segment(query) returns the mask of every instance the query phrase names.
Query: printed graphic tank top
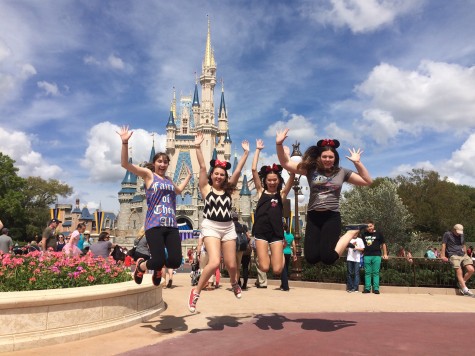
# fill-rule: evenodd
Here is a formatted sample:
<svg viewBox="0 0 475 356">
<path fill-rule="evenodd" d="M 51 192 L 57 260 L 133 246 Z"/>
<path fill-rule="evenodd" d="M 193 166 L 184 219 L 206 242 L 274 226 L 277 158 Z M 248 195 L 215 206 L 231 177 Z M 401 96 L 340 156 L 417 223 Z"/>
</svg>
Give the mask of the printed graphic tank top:
<svg viewBox="0 0 475 356">
<path fill-rule="evenodd" d="M 167 178 L 162 178 L 155 174 L 154 174 L 153 182 L 147 190 L 146 188 L 146 196 L 148 209 L 147 211 L 145 223 L 145 230 L 159 226 L 177 228 L 176 215 L 176 195 L 174 186 L 171 180 Z"/>
<path fill-rule="evenodd" d="M 222 222 L 227 222 L 232 220 L 231 213 L 232 201 L 231 197 L 227 192 L 221 195 L 215 194 L 212 187 L 211 190 L 208 194 L 205 199 L 205 204 L 204 208 L 203 213 L 204 218 L 215 221 Z"/>
</svg>

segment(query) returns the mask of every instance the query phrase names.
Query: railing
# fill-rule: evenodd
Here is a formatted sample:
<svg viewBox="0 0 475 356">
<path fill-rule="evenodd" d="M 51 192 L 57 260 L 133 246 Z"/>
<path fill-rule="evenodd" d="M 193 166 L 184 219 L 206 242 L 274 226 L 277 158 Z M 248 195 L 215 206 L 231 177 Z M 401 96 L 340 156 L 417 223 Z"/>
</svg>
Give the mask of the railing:
<svg viewBox="0 0 475 356">
<path fill-rule="evenodd" d="M 427 287 L 446 288 L 457 288 L 457 283 L 454 270 L 450 264 L 439 259 L 413 258 L 411 263 L 406 258 L 391 257 L 387 260 L 382 260 L 380 274 L 380 285 L 395 286 Z M 347 276 L 346 257 L 342 257 L 332 265 L 326 265 L 319 263 L 316 265 L 309 265 L 304 259 L 302 262 L 302 280 L 329 283 L 339 283 L 346 284 Z M 250 278 L 255 278 L 257 274 L 254 259 L 251 257 Z M 468 288 L 475 289 L 475 276 L 467 284 Z M 360 269 L 360 281 L 364 284 L 364 267 Z M 278 278 L 270 271 L 267 278 L 273 279 Z M 223 270 L 224 275 L 228 273 Z"/>
</svg>

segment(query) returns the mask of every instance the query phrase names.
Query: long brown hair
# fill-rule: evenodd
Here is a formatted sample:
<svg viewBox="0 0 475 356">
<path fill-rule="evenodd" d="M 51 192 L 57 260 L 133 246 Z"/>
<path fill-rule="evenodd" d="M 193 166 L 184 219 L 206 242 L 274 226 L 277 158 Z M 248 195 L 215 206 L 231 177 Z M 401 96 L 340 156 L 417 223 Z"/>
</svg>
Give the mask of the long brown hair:
<svg viewBox="0 0 475 356">
<path fill-rule="evenodd" d="M 222 187 L 221 187 L 227 194 L 232 195 L 236 187 L 236 185 L 230 184 L 229 181 L 229 176 L 227 170 L 221 167 L 212 167 L 209 174 L 208 175 L 208 183 L 211 187 L 212 185 L 212 181 L 211 177 L 215 169 L 219 168 L 224 170 L 225 172 L 225 179 L 222 184 Z"/>
<path fill-rule="evenodd" d="M 339 171 L 340 167 L 339 166 L 339 155 L 337 151 L 334 147 L 328 146 L 320 147 L 313 145 L 308 148 L 303 155 L 302 162 L 299 163 L 298 168 L 304 169 L 308 172 L 316 170 L 320 173 L 325 173 L 326 171 L 321 160 L 321 156 L 323 152 L 328 151 L 332 151 L 335 156 L 335 161 L 333 166 L 329 172 L 333 174 Z"/>
</svg>

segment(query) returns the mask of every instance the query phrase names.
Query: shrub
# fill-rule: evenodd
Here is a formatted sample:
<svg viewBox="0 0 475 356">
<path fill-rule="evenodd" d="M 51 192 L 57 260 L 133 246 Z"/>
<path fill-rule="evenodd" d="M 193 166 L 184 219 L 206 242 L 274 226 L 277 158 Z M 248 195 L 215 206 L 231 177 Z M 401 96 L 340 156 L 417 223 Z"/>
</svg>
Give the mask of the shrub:
<svg viewBox="0 0 475 356">
<path fill-rule="evenodd" d="M 122 263 L 117 263 L 110 257 L 106 259 L 102 258 L 94 258 L 89 255 L 82 257 L 74 257 L 68 258 L 61 252 L 49 252 L 45 254 L 39 251 L 35 251 L 24 255 L 0 254 L 0 292 L 37 290 L 67 288 L 124 282 L 132 279 L 131 275 L 124 267 Z"/>
</svg>

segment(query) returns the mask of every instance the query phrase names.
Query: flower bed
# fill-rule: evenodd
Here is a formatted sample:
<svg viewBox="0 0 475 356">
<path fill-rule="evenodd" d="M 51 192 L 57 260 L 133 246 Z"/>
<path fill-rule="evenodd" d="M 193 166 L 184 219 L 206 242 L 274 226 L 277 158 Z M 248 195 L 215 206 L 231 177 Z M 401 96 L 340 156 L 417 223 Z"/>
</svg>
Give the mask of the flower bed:
<svg viewBox="0 0 475 356">
<path fill-rule="evenodd" d="M 110 257 L 106 259 L 101 257 L 97 258 L 93 258 L 89 255 L 81 257 L 66 257 L 62 252 L 49 252 L 43 255 L 39 250 L 23 255 L 0 254 L 0 292 L 25 291 L 66 288 L 99 285 L 130 281 L 132 277 L 122 264 L 118 264 Z"/>
</svg>

